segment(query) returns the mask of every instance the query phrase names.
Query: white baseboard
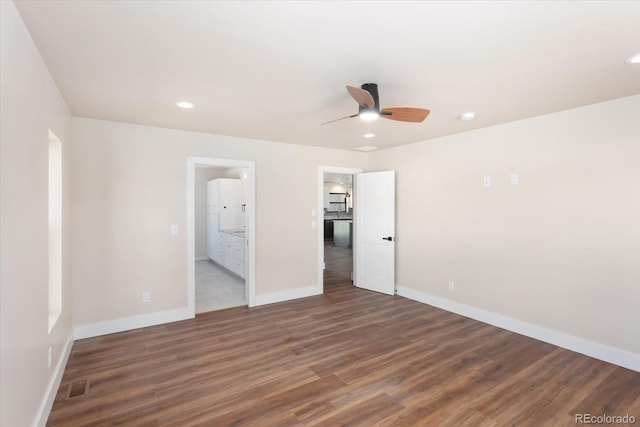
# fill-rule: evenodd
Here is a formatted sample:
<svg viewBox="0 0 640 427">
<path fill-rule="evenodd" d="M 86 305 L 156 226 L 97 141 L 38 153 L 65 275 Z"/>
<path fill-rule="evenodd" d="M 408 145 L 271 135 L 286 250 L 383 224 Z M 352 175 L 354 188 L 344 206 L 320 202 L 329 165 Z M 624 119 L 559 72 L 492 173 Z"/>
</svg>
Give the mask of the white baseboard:
<svg viewBox="0 0 640 427">
<path fill-rule="evenodd" d="M 136 316 L 89 324 L 76 326 L 74 329 L 74 339 L 81 339 L 125 331 L 193 318 L 193 315 L 185 308 Z M 315 295 L 322 294 L 322 288 L 317 286 L 308 287 L 259 295 L 256 295 L 253 306 L 258 306 L 311 296 Z"/>
<path fill-rule="evenodd" d="M 45 394 L 41 403 L 38 409 L 36 417 L 33 425 L 39 427 L 45 427 L 61 382 L 73 344 L 73 331 L 68 337 L 64 344 L 61 354 L 56 365 L 52 376 L 47 387 Z"/>
<path fill-rule="evenodd" d="M 257 306 L 269 304 L 291 300 L 301 298 L 322 294 L 323 292 L 322 288 L 317 286 L 308 286 L 310 287 L 300 288 L 290 290 L 258 295 L 255 296 L 255 300 L 253 306 Z"/>
<path fill-rule="evenodd" d="M 195 261 L 206 261 L 210 259 L 206 256 L 197 256 L 199 257 L 195 257 Z"/>
<path fill-rule="evenodd" d="M 640 372 L 640 354 L 633 353 L 628 351 L 547 328 L 457 302 L 404 287 L 398 287 L 397 294 L 404 297 L 417 301 L 495 326 L 576 352 L 626 368 Z"/>
<path fill-rule="evenodd" d="M 81 339 L 130 330 L 172 322 L 188 319 L 193 317 L 186 308 L 178 309 L 135 316 L 77 326 L 74 329 L 74 339 Z"/>
</svg>

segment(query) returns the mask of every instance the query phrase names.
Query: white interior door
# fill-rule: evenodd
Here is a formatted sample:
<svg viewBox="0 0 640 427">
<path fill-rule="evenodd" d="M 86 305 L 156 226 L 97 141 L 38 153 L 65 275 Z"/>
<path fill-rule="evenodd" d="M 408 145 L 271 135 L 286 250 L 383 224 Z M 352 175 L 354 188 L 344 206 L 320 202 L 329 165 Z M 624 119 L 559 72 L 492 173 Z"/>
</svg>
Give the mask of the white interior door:
<svg viewBox="0 0 640 427">
<path fill-rule="evenodd" d="M 355 249 L 356 268 L 355 285 L 362 288 L 391 295 L 395 293 L 395 171 L 383 171 L 357 174 L 355 193 L 356 200 L 355 209 L 356 218 Z"/>
</svg>

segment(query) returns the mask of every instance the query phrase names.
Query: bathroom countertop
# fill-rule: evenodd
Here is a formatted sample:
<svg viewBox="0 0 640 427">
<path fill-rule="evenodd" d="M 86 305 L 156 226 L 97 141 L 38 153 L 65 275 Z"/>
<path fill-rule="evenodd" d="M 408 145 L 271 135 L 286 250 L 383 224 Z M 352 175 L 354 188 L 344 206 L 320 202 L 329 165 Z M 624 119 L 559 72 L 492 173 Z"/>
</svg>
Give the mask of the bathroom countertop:
<svg viewBox="0 0 640 427">
<path fill-rule="evenodd" d="M 231 229 L 227 230 L 220 230 L 220 232 L 244 238 L 245 236 L 245 229 Z"/>
</svg>

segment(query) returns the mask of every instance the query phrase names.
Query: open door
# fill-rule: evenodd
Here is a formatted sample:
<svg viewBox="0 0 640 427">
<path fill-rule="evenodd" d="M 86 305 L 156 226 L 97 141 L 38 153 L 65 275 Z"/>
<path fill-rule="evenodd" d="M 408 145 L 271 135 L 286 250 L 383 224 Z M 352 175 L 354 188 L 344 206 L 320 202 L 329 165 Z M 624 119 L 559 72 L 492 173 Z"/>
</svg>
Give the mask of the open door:
<svg viewBox="0 0 640 427">
<path fill-rule="evenodd" d="M 359 287 L 370 290 L 391 295 L 395 294 L 395 171 L 383 171 L 381 172 L 361 173 L 356 175 L 355 204 L 356 223 L 355 244 L 356 273 L 354 284 Z"/>
</svg>

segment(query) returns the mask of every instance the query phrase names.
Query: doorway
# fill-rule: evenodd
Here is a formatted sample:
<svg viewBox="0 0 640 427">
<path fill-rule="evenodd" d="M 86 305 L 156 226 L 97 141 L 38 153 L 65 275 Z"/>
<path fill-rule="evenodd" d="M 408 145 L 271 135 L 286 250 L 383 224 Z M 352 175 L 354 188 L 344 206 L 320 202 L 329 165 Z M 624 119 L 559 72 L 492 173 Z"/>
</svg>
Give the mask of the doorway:
<svg viewBox="0 0 640 427">
<path fill-rule="evenodd" d="M 199 313 L 242 305 L 254 306 L 255 295 L 255 162 L 196 157 L 189 157 L 188 162 L 188 269 L 188 309 L 192 316 Z M 219 207 L 214 205 L 214 200 L 223 202 Z"/>
<path fill-rule="evenodd" d="M 246 215 L 246 182 L 247 172 L 246 168 L 234 168 L 203 165 L 196 165 L 194 182 L 195 196 L 195 314 L 246 305 L 245 256 Z"/>
<path fill-rule="evenodd" d="M 353 175 L 347 174 L 340 174 L 325 172 L 324 177 L 324 186 L 323 197 L 324 209 L 323 214 L 324 218 L 324 272 L 323 281 L 324 291 L 328 292 L 329 288 L 341 287 L 352 284 L 353 275 Z"/>
<path fill-rule="evenodd" d="M 355 274 L 354 265 L 354 236 L 356 228 L 353 218 L 353 214 L 355 206 L 354 189 L 354 175 L 362 172 L 363 169 L 324 166 L 319 167 L 318 184 L 318 266 L 319 275 L 318 280 L 318 287 L 324 293 L 328 287 L 350 285 Z"/>
</svg>

